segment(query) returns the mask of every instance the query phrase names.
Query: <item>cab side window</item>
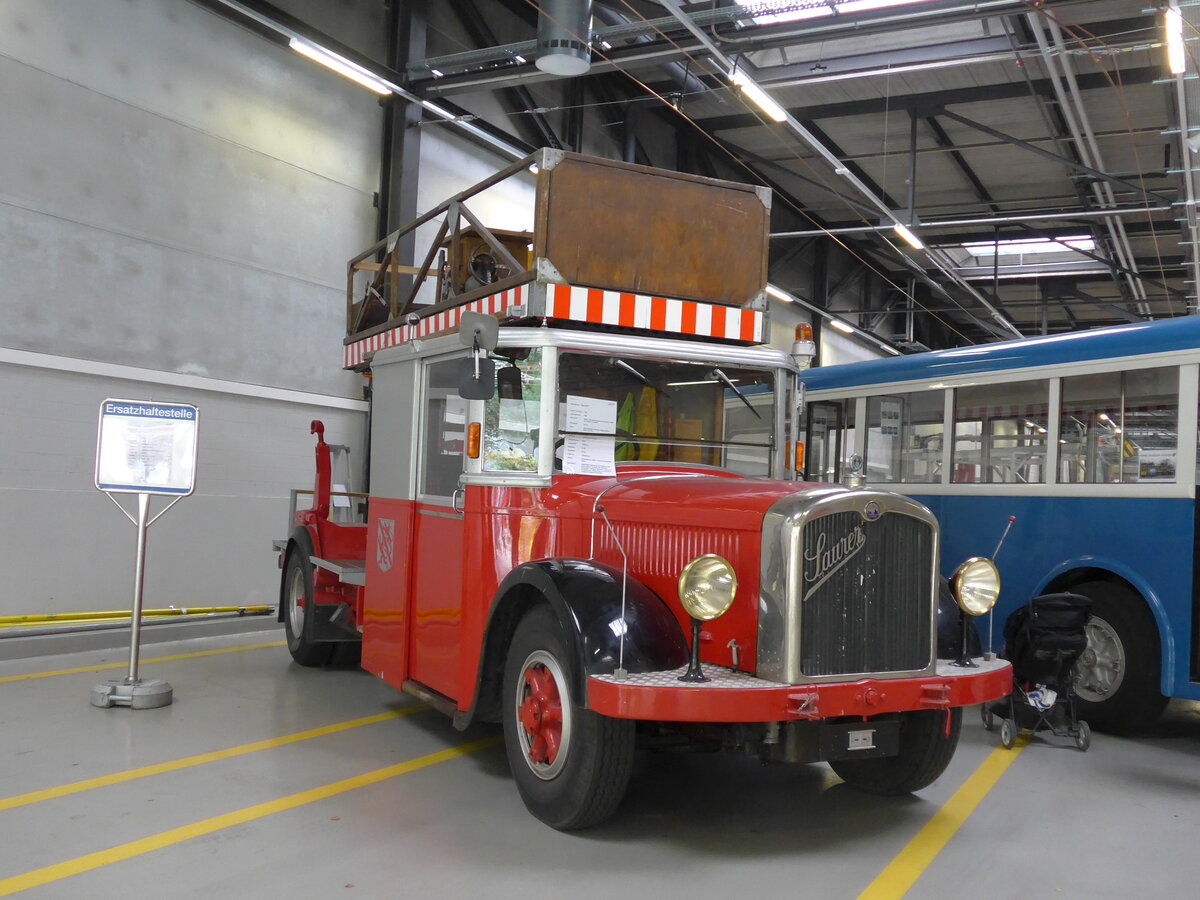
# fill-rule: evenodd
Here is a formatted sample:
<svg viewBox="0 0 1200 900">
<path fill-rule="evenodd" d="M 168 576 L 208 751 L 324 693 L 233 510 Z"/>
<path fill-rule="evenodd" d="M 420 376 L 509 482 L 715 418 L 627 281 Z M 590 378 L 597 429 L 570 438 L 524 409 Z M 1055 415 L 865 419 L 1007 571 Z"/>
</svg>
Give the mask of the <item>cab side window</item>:
<svg viewBox="0 0 1200 900">
<path fill-rule="evenodd" d="M 458 393 L 458 374 L 461 358 L 435 361 L 426 367 L 425 390 L 423 398 L 422 427 L 422 456 L 419 492 L 424 495 L 449 498 L 458 487 L 463 464 L 468 404 Z"/>
</svg>

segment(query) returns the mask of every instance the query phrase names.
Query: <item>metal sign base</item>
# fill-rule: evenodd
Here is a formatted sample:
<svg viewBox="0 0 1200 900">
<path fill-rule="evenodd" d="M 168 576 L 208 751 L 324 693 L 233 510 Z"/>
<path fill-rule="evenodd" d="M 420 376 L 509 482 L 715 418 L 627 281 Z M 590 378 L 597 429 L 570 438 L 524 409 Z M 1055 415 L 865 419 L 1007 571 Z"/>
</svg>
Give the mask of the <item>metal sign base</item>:
<svg viewBox="0 0 1200 900">
<path fill-rule="evenodd" d="M 147 709 L 164 707 L 170 705 L 173 699 L 173 690 L 170 684 L 165 681 L 155 679 L 133 681 L 113 679 L 101 682 L 93 687 L 90 701 L 92 706 L 103 708 L 114 706 L 125 706 L 135 709 Z"/>
</svg>

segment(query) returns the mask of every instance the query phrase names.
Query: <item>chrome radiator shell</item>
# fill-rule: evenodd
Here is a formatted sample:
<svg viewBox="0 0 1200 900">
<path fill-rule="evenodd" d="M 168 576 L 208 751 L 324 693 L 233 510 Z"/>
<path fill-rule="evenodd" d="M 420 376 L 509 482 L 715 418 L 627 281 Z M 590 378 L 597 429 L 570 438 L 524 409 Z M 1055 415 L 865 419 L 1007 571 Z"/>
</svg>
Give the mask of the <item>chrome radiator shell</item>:
<svg viewBox="0 0 1200 900">
<path fill-rule="evenodd" d="M 919 675 L 935 672 L 939 542 L 938 522 L 928 508 L 908 498 L 886 492 L 830 485 L 800 491 L 776 501 L 763 517 L 756 675 L 767 680 L 792 684 Z"/>
</svg>

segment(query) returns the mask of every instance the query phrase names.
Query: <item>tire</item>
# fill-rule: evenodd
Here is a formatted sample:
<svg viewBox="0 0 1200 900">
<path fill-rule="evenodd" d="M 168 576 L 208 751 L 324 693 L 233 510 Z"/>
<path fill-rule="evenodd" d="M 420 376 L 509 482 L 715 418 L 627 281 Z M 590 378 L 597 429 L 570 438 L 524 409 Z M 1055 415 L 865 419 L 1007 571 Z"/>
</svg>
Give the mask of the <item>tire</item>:
<svg viewBox="0 0 1200 900">
<path fill-rule="evenodd" d="M 946 728 L 946 712 L 939 710 L 923 710 L 900 713 L 899 754 L 893 757 L 834 761 L 830 763 L 835 773 L 851 786 L 869 793 L 887 796 L 908 794 L 926 787 L 942 774 L 953 755 L 958 741 L 962 718 L 961 706 L 950 710 L 949 735 Z"/>
<path fill-rule="evenodd" d="M 1002 719 L 1000 729 L 1000 739 L 1002 746 L 1006 749 L 1012 749 L 1015 744 L 1018 730 L 1015 720 L 1011 719 Z"/>
<path fill-rule="evenodd" d="M 986 703 L 980 706 L 981 719 L 985 730 L 990 732 L 994 730 L 995 726 L 995 720 L 994 715 Z"/>
<path fill-rule="evenodd" d="M 1089 724 L 1081 719 L 1078 723 L 1078 730 L 1075 736 L 1075 741 L 1077 748 L 1081 751 L 1086 752 L 1090 746 L 1090 729 Z"/>
<path fill-rule="evenodd" d="M 318 643 L 311 639 L 314 610 L 314 585 L 312 564 L 301 549 L 294 548 L 288 555 L 284 572 L 281 598 L 284 605 L 283 617 L 288 649 L 295 662 L 305 667 L 321 667 L 329 664 L 335 651 L 332 643 Z"/>
<path fill-rule="evenodd" d="M 1159 717 L 1169 700 L 1160 693 L 1160 643 L 1156 625 L 1141 597 L 1131 590 L 1108 582 L 1087 582 L 1071 589 L 1092 599 L 1092 618 L 1087 627 L 1088 646 L 1074 668 L 1074 687 L 1079 715 L 1101 730 L 1135 730 L 1147 727 Z"/>
<path fill-rule="evenodd" d="M 521 798 L 531 813 L 550 827 L 567 832 L 597 825 L 611 816 L 621 802 L 631 776 L 634 748 L 634 721 L 603 717 L 577 704 L 571 686 L 576 663 L 564 631 L 550 607 L 543 605 L 532 608 L 520 621 L 509 649 L 504 670 L 503 723 L 508 761 Z"/>
</svg>

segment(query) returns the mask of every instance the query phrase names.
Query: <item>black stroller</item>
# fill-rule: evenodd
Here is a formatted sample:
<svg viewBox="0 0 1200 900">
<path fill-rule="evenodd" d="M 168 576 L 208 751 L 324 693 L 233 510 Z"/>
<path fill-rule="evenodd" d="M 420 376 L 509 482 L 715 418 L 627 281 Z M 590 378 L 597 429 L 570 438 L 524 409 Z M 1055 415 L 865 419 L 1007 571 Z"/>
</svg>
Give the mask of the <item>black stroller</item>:
<svg viewBox="0 0 1200 900">
<path fill-rule="evenodd" d="M 1067 592 L 1037 596 L 1010 617 L 1004 629 L 1005 647 L 1001 655 L 1013 664 L 1013 689 L 1009 697 L 981 708 L 985 729 L 993 730 L 995 717 L 1001 717 L 1000 738 L 1004 748 L 1012 748 L 1021 729 L 1032 732 L 1048 730 L 1056 736 L 1073 738 L 1078 749 L 1085 752 L 1091 743 L 1088 723 L 1077 719 L 1071 669 L 1087 647 L 1086 626 L 1091 614 L 1091 599 Z"/>
</svg>

